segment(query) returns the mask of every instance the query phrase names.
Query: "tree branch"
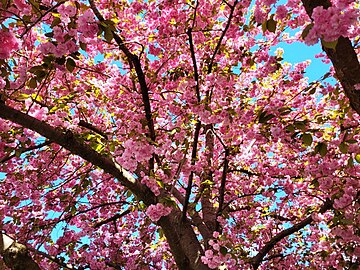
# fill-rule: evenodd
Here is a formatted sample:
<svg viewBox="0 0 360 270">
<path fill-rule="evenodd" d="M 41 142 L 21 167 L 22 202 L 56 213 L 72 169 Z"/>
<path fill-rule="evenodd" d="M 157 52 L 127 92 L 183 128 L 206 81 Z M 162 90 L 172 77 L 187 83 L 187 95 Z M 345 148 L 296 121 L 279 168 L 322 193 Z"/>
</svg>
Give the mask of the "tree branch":
<svg viewBox="0 0 360 270">
<path fill-rule="evenodd" d="M 51 144 L 53 142 L 49 141 L 46 141 L 46 142 L 36 145 L 26 148 L 21 148 L 17 149 L 17 153 L 12 154 L 5 157 L 0 160 L 0 163 L 4 163 L 9 160 L 13 158 L 19 154 L 21 155 L 22 154 L 26 152 L 42 148 L 43 147 Z"/>
<path fill-rule="evenodd" d="M 128 209 L 123 212 L 119 214 L 116 214 L 113 216 L 98 223 L 97 223 L 92 227 L 97 228 L 98 228 L 105 224 L 109 223 L 113 221 L 115 221 L 128 214 L 132 212 L 130 211 L 132 210 Z"/>
<path fill-rule="evenodd" d="M 313 220 L 312 216 L 310 216 L 305 219 L 289 228 L 282 231 L 278 234 L 272 238 L 264 245 L 256 256 L 251 258 L 251 263 L 253 267 L 254 270 L 258 269 L 264 258 L 268 253 L 270 251 L 274 248 L 276 244 L 286 237 L 302 229 L 306 226 L 310 224 Z M 319 213 L 323 213 L 332 208 L 332 203 L 328 198 L 320 208 Z"/>
<path fill-rule="evenodd" d="M 220 188 L 219 191 L 219 206 L 216 215 L 216 231 L 220 231 L 220 225 L 217 219 L 217 217 L 221 216 L 224 209 L 224 200 L 225 194 L 226 180 L 228 168 L 228 162 L 229 164 L 228 158 L 229 154 L 229 150 L 230 149 L 226 148 L 225 149 L 224 165 L 222 175 Z"/>
<path fill-rule="evenodd" d="M 39 250 L 35 249 L 31 247 L 28 247 L 28 251 L 29 250 L 42 256 L 57 264 L 62 267 L 66 269 L 72 270 L 76 270 L 76 268 L 71 265 L 64 262 L 60 259 L 54 256 L 52 256 L 46 253 Z"/>
<path fill-rule="evenodd" d="M 192 35 L 192 32 L 195 25 L 197 10 L 199 3 L 197 0 L 194 12 L 194 16 L 192 26 L 188 29 L 187 34 L 189 38 L 189 42 L 191 58 L 193 63 L 194 73 L 194 78 L 196 83 L 195 87 L 196 91 L 197 101 L 200 102 L 201 100 L 200 92 L 199 87 L 199 77 L 195 52 Z"/>
<path fill-rule="evenodd" d="M 71 131 L 62 130 L 53 127 L 46 123 L 26 114 L 12 108 L 6 105 L 2 102 L 0 102 L 0 118 L 6 119 L 36 132 L 54 142 L 62 146 L 73 154 L 77 155 L 81 157 L 94 165 L 99 167 L 119 180 L 119 181 L 124 187 L 128 188 L 148 205 L 155 203 L 155 197 L 151 190 L 138 182 L 132 177 L 130 173 L 125 170 L 118 164 L 108 157 L 100 154 L 85 144 L 79 141 Z"/>
<path fill-rule="evenodd" d="M 207 124 L 204 129 L 205 133 L 205 156 L 207 167 L 205 168 L 201 178 L 201 182 L 200 189 L 203 192 L 198 192 L 201 197 L 201 201 L 203 218 L 204 222 L 207 226 L 212 232 L 216 229 L 216 212 L 213 205 L 211 201 L 212 194 L 211 189 L 211 184 L 213 180 L 212 161 L 214 156 L 214 134 L 212 130 L 212 124 Z M 208 239 L 204 239 L 206 244 Z"/>
<path fill-rule="evenodd" d="M 350 102 L 351 107 L 360 115 L 360 91 L 355 89 L 355 85 L 360 83 L 360 64 L 356 53 L 349 38 L 347 38 L 340 36 L 338 40 L 335 50 L 330 48 L 323 47 L 323 49 L 332 62 L 336 72 L 336 75 L 342 86 L 344 90 L 345 94 L 348 98 Z M 311 18 L 314 8 L 321 6 L 326 9 L 331 6 L 331 2 L 328 0 L 302 0 L 302 2 L 308 15 Z"/>
<path fill-rule="evenodd" d="M 229 29 L 235 8 L 238 2 L 238 0 L 235 0 L 233 5 L 231 6 L 230 7 L 230 13 L 229 18 L 225 27 L 220 37 L 218 42 L 208 66 L 208 73 L 209 75 L 212 71 L 212 69 L 216 55 L 217 54 L 219 50 L 223 39 L 228 29 Z"/>
<path fill-rule="evenodd" d="M 91 124 L 83 120 L 80 120 L 78 125 L 88 129 L 100 135 L 107 140 L 108 138 L 108 136 L 102 131 L 98 128 Z"/>
<path fill-rule="evenodd" d="M 119 48 L 126 56 L 129 62 L 131 67 L 132 65 L 135 69 L 140 86 L 141 93 L 144 106 L 145 114 L 146 119 L 149 130 L 149 138 L 153 141 L 155 141 L 156 137 L 154 126 L 151 109 L 149 94 L 149 90 L 146 82 L 145 75 L 142 68 L 140 60 L 138 56 L 130 52 L 130 51 L 125 45 L 123 39 L 118 34 L 111 30 L 113 37 Z M 90 5 L 95 15 L 101 23 L 106 21 L 97 8 L 93 0 L 89 0 Z"/>
<path fill-rule="evenodd" d="M 184 222 L 186 218 L 186 214 L 188 206 L 191 193 L 192 185 L 194 174 L 194 173 L 195 172 L 191 171 L 188 181 L 186 190 L 185 199 L 183 206 L 183 210 L 182 219 Z M 198 142 L 201 126 L 201 122 L 199 121 L 197 121 L 194 134 L 194 139 L 192 147 L 191 164 L 192 166 L 195 165 L 197 153 Z"/>
</svg>

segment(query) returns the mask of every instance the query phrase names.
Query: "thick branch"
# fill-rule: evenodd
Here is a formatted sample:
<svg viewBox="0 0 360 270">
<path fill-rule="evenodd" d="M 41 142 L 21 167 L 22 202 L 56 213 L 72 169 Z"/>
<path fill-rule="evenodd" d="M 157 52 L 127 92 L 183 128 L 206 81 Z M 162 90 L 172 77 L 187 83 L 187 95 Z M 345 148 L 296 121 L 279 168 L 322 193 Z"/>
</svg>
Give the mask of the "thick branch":
<svg viewBox="0 0 360 270">
<path fill-rule="evenodd" d="M 251 263 L 253 267 L 254 270 L 258 269 L 264 258 L 275 246 L 275 245 L 283 239 L 298 231 L 302 229 L 306 226 L 310 224 L 313 220 L 312 216 L 310 216 L 305 219 L 289 228 L 282 231 L 278 234 L 272 238 L 263 246 L 259 252 L 255 257 L 251 258 Z M 331 209 L 332 205 L 331 201 L 327 199 L 325 203 L 322 206 L 319 211 L 319 213 L 323 213 L 330 209 Z"/>
<path fill-rule="evenodd" d="M 73 154 L 80 156 L 85 160 L 102 169 L 107 173 L 111 174 L 120 181 L 122 185 L 128 188 L 148 205 L 155 203 L 155 198 L 152 192 L 148 188 L 134 180 L 128 172 L 109 158 L 100 154 L 85 144 L 79 141 L 71 131 L 63 131 L 53 127 L 48 124 L 26 114 L 12 108 L 0 102 L 0 118 L 6 119 L 36 132 L 54 142 L 62 146 Z"/>
<path fill-rule="evenodd" d="M 72 265 L 65 263 L 60 259 L 54 256 L 52 256 L 46 253 L 36 249 L 29 247 L 28 246 L 28 250 L 29 250 L 42 256 L 57 264 L 63 268 L 66 269 L 73 270 L 77 269 L 72 266 Z"/>
<path fill-rule="evenodd" d="M 360 115 L 360 91 L 355 89 L 355 85 L 360 83 L 360 64 L 358 58 L 349 38 L 346 38 L 341 36 L 338 40 L 335 50 L 323 46 L 323 49 L 332 62 L 336 72 L 336 75 L 342 86 L 344 90 L 345 94 L 348 98 L 350 102 L 351 107 Z M 311 18 L 314 8 L 321 6 L 327 8 L 331 6 L 330 0 L 302 0 L 302 2 L 308 15 Z"/>
<path fill-rule="evenodd" d="M 216 228 L 216 212 L 211 201 L 212 192 L 211 191 L 211 184 L 213 181 L 212 161 L 214 156 L 214 134 L 212 130 L 212 125 L 208 124 L 205 128 L 205 134 L 206 132 L 205 141 L 205 147 L 206 145 L 205 155 L 207 166 L 207 168 L 205 168 L 202 176 L 200 189 L 202 190 L 201 194 L 201 200 L 203 219 L 208 228 L 213 232 Z M 208 239 L 205 239 L 206 244 Z"/>
</svg>

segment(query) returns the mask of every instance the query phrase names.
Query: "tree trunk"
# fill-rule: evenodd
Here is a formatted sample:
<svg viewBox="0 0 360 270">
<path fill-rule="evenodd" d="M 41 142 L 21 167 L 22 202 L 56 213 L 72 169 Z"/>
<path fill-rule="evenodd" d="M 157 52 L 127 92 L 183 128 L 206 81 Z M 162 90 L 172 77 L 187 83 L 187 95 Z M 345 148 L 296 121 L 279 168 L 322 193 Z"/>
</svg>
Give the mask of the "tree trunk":
<svg viewBox="0 0 360 270">
<path fill-rule="evenodd" d="M 201 261 L 201 257 L 203 254 L 203 249 L 200 244 L 189 221 L 188 220 L 182 221 L 182 214 L 180 210 L 176 209 L 172 213 L 167 216 L 163 217 L 158 221 L 158 225 L 162 228 L 169 244 L 170 248 L 175 260 L 177 265 L 180 270 L 206 270 L 210 269 Z"/>
<path fill-rule="evenodd" d="M 13 270 L 41 270 L 37 263 L 33 260 L 29 254 L 26 246 L 22 244 L 18 243 L 13 239 L 5 234 L 0 233 L 0 253 L 3 257 L 3 261 L 7 267 Z M 1 263 L 0 267 L 2 267 Z"/>
</svg>

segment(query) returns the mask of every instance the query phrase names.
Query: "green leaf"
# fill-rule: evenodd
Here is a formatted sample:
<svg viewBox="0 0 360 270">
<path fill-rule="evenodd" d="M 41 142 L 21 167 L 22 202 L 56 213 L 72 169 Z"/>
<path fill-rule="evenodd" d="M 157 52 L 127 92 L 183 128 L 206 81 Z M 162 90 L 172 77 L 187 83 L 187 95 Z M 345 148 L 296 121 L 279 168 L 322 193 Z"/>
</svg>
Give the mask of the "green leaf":
<svg viewBox="0 0 360 270">
<path fill-rule="evenodd" d="M 320 184 L 319 183 L 317 179 L 315 179 L 311 181 L 311 183 L 315 188 L 319 187 Z"/>
<path fill-rule="evenodd" d="M 57 25 L 61 23 L 61 19 L 59 17 L 55 17 L 52 22 L 51 27 L 52 28 Z"/>
<path fill-rule="evenodd" d="M 301 38 L 304 40 L 309 33 L 309 31 L 313 28 L 314 24 L 312 23 L 308 25 L 307 25 L 303 31 L 301 35 Z"/>
<path fill-rule="evenodd" d="M 44 36 L 51 38 L 55 35 L 54 34 L 53 32 L 49 32 L 44 34 L 46 35 Z"/>
<path fill-rule="evenodd" d="M 356 154 L 355 157 L 356 162 L 359 163 L 360 163 L 360 154 Z"/>
<path fill-rule="evenodd" d="M 69 72 L 73 72 L 76 66 L 76 65 L 75 61 L 71 58 L 68 58 L 66 62 L 66 68 Z"/>
<path fill-rule="evenodd" d="M 341 153 L 346 154 L 348 151 L 348 146 L 345 142 L 341 142 L 339 146 L 339 151 L 340 149 Z"/>
<path fill-rule="evenodd" d="M 36 78 L 38 82 L 41 82 L 47 75 L 47 73 L 43 70 L 39 70 L 35 72 Z"/>
<path fill-rule="evenodd" d="M 106 29 L 105 27 L 104 36 L 105 40 L 109 43 L 111 42 L 113 38 L 113 34 L 110 28 L 108 26 Z"/>
<path fill-rule="evenodd" d="M 308 133 L 304 133 L 302 137 L 303 143 L 304 145 L 309 146 L 312 144 L 313 140 L 312 135 Z"/>
<path fill-rule="evenodd" d="M 294 125 L 289 124 L 291 125 L 286 126 L 286 130 L 291 133 L 292 133 L 296 130 L 295 129 Z"/>
<path fill-rule="evenodd" d="M 80 48 L 85 51 L 86 51 L 87 47 L 87 44 L 86 43 L 80 42 Z"/>
<path fill-rule="evenodd" d="M 264 111 L 260 113 L 259 116 L 259 123 L 265 123 L 271 119 L 275 117 L 276 116 L 272 114 L 268 114 L 266 113 L 268 112 Z"/>
<path fill-rule="evenodd" d="M 66 59 L 64 56 L 60 58 L 56 58 L 55 60 L 55 64 L 56 63 L 60 65 L 64 65 L 66 61 Z"/>
<path fill-rule="evenodd" d="M 225 256 L 228 252 L 227 248 L 225 246 L 221 246 L 220 249 L 220 253 Z"/>
<path fill-rule="evenodd" d="M 33 77 L 33 78 L 30 79 L 28 83 L 28 86 L 33 89 L 37 87 L 37 79 Z"/>
<path fill-rule="evenodd" d="M 324 157 L 326 155 L 327 151 L 327 144 L 325 143 L 320 143 L 320 145 L 319 152 L 322 157 Z"/>
<path fill-rule="evenodd" d="M 325 41 L 322 39 L 321 38 L 321 43 L 323 46 L 323 47 L 331 49 L 336 50 L 336 45 L 337 47 L 338 40 L 331 41 L 329 42 Z"/>
<path fill-rule="evenodd" d="M 318 153 L 322 156 L 320 157 L 324 157 L 326 155 L 327 151 L 327 144 L 322 142 L 320 142 L 316 145 L 314 153 L 316 153 L 314 154 Z"/>
<path fill-rule="evenodd" d="M 350 139 L 346 141 L 347 143 L 352 144 L 356 144 L 357 142 L 358 141 L 354 139 Z"/>
<path fill-rule="evenodd" d="M 30 71 L 28 72 L 35 74 L 40 71 L 43 71 L 44 67 L 42 66 L 34 66 L 28 70 Z"/>
<path fill-rule="evenodd" d="M 300 130 L 304 130 L 306 129 L 306 125 L 305 122 L 301 121 L 295 121 L 294 124 L 296 128 Z"/>
<path fill-rule="evenodd" d="M 267 21 L 267 25 L 266 26 L 269 32 L 275 33 L 277 24 L 277 23 L 272 17 Z"/>
<path fill-rule="evenodd" d="M 348 160 L 347 165 L 349 167 L 353 167 L 354 165 L 354 161 L 352 157 L 351 156 Z M 360 157 L 358 158 L 359 160 L 360 162 Z M 356 155 L 355 158 L 356 160 Z"/>
<path fill-rule="evenodd" d="M 267 21 L 265 20 L 262 24 L 262 30 L 264 34 L 267 29 Z"/>
</svg>

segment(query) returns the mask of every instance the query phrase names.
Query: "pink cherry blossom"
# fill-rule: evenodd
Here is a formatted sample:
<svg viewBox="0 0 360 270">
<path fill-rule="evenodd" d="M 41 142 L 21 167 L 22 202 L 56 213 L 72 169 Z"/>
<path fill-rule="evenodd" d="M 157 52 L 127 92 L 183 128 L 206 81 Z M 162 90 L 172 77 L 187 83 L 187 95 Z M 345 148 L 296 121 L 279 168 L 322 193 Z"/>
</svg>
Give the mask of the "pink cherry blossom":
<svg viewBox="0 0 360 270">
<path fill-rule="evenodd" d="M 152 221 L 157 222 L 161 217 L 166 216 L 171 213 L 172 209 L 169 207 L 167 207 L 160 203 L 155 204 L 157 205 L 151 205 L 147 208 L 146 213 Z"/>
<path fill-rule="evenodd" d="M 1 43 L 0 52 L 0 59 L 4 59 L 9 58 L 12 52 L 13 51 L 19 49 L 19 43 L 14 34 L 10 32 L 2 30 L 0 32 L 0 45 Z"/>
</svg>

